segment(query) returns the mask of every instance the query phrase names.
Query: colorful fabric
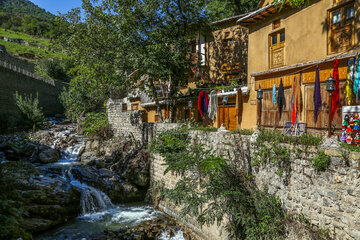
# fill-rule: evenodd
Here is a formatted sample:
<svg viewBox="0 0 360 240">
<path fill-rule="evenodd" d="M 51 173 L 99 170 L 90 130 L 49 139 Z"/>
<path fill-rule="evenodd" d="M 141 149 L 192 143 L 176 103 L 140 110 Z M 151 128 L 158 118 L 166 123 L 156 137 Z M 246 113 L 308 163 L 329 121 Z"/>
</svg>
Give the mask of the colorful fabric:
<svg viewBox="0 0 360 240">
<path fill-rule="evenodd" d="M 242 91 L 240 87 L 237 89 L 236 104 L 236 115 L 238 123 L 238 125 L 240 125 L 242 120 L 243 106 Z"/>
<path fill-rule="evenodd" d="M 292 100 L 292 123 L 294 127 L 296 120 L 298 116 L 301 111 L 301 107 L 302 103 L 301 98 L 301 92 L 300 81 L 299 79 L 295 77 L 293 83 L 293 89 L 291 98 Z M 301 72 L 300 74 L 300 79 L 301 77 Z"/>
<path fill-rule="evenodd" d="M 214 120 L 215 118 L 218 106 L 218 101 L 217 92 L 213 90 L 210 94 L 210 97 L 208 111 L 208 115 L 210 119 Z"/>
<path fill-rule="evenodd" d="M 335 90 L 332 94 L 332 103 L 331 116 L 332 121 L 334 118 L 335 113 L 337 112 L 339 113 L 338 109 L 339 107 L 339 80 L 338 63 L 338 59 L 335 59 L 334 61 L 333 76 L 336 81 L 335 84 Z"/>
<path fill-rule="evenodd" d="M 314 123 L 316 124 L 318 118 L 320 107 L 321 109 L 322 101 L 321 96 L 320 79 L 319 74 L 320 70 L 318 66 L 316 69 L 316 72 L 315 85 L 313 97 L 314 105 Z"/>
<path fill-rule="evenodd" d="M 356 66 L 356 70 L 354 76 L 354 83 L 353 87 L 356 98 L 356 101 L 360 100 L 359 99 L 359 95 L 360 79 L 360 57 L 359 57 L 360 55 L 358 55 L 357 60 Z"/>
<path fill-rule="evenodd" d="M 199 94 L 198 101 L 198 109 L 200 114 L 202 118 L 204 118 L 204 114 L 207 113 L 208 107 L 207 107 L 209 102 L 208 95 L 209 94 L 205 91 L 201 91 Z"/>
<path fill-rule="evenodd" d="M 272 97 L 272 101 L 275 105 L 276 103 L 276 84 L 273 85 Z"/>
<path fill-rule="evenodd" d="M 293 127 L 295 125 L 296 117 L 296 113 L 295 98 L 294 99 L 295 95 L 295 91 L 296 87 L 294 83 L 292 89 L 293 90 L 292 93 L 291 101 L 292 117 L 292 123 Z M 294 81 L 295 83 L 295 78 Z"/>
<path fill-rule="evenodd" d="M 280 120 L 282 116 L 282 112 L 283 110 L 286 106 L 286 102 L 285 98 L 283 85 L 282 81 L 282 77 L 280 80 L 279 90 L 278 88 L 277 103 L 279 111 L 279 120 Z"/>
<path fill-rule="evenodd" d="M 345 88 L 345 92 L 344 94 L 348 105 L 351 105 L 352 95 L 352 81 L 351 81 L 353 73 L 354 63 L 353 65 L 354 60 L 353 58 L 349 58 L 348 63 L 347 75 Z"/>
</svg>

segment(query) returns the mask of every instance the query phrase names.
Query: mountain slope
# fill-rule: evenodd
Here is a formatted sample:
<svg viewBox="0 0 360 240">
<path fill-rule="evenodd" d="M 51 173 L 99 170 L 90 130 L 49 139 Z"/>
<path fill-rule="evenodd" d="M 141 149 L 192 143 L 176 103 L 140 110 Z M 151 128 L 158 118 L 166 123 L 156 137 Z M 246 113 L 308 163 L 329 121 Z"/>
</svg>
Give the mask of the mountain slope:
<svg viewBox="0 0 360 240">
<path fill-rule="evenodd" d="M 3 12 L 19 14 L 31 15 L 42 20 L 47 20 L 49 21 L 54 19 L 55 17 L 54 15 L 50 13 L 39 7 L 30 1 L 28 0 L 0 0 L 0 12 Z"/>
</svg>

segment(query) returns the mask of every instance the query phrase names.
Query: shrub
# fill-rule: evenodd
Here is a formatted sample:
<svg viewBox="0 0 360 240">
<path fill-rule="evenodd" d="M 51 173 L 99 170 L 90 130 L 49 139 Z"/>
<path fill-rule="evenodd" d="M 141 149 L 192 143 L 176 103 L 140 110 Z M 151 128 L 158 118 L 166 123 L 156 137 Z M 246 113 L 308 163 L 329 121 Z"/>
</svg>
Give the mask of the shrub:
<svg viewBox="0 0 360 240">
<path fill-rule="evenodd" d="M 248 135 L 252 135 L 254 132 L 254 130 L 250 129 L 234 129 L 236 130 L 232 130 L 231 133 L 232 134 Z"/>
<path fill-rule="evenodd" d="M 330 156 L 327 155 L 323 152 L 319 152 L 317 156 L 317 157 L 310 159 L 311 163 L 312 161 L 312 165 L 316 170 L 320 171 L 323 171 L 327 169 L 330 164 L 331 160 Z"/>
<path fill-rule="evenodd" d="M 16 91 L 15 98 L 16 104 L 19 109 L 20 110 L 23 122 L 23 126 L 26 128 L 31 128 L 35 129 L 40 127 L 43 123 L 44 119 L 44 115 L 41 108 L 39 106 L 39 101 L 38 94 L 33 98 L 32 94 L 28 95 L 24 94 L 24 96 L 19 95 Z"/>
<path fill-rule="evenodd" d="M 89 137 L 103 140 L 111 137 L 111 133 L 110 126 L 108 122 L 107 113 L 99 112 L 101 113 L 91 112 L 86 114 L 86 116 L 85 120 L 82 125 L 84 129 L 84 134 Z"/>
</svg>

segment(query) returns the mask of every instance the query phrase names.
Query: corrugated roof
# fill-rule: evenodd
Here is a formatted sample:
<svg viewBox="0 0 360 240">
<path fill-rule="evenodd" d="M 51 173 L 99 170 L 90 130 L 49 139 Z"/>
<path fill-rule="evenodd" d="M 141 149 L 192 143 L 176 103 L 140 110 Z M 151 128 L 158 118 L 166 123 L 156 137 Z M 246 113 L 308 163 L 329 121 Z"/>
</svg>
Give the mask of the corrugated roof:
<svg viewBox="0 0 360 240">
<path fill-rule="evenodd" d="M 211 24 L 216 24 L 223 23 L 229 21 L 235 20 L 243 17 L 249 14 L 250 13 L 247 13 L 239 15 L 226 18 L 212 22 Z"/>
</svg>

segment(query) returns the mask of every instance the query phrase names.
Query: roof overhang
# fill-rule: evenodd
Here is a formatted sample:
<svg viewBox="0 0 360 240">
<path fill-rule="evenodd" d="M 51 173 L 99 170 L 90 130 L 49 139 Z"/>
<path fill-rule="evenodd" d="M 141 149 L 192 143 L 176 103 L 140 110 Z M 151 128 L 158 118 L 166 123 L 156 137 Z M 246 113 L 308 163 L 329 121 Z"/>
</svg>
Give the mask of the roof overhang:
<svg viewBox="0 0 360 240">
<path fill-rule="evenodd" d="M 226 22 L 237 21 L 237 20 L 247 16 L 250 13 L 247 13 L 239 15 L 226 18 L 212 22 L 211 24 L 214 25 L 226 23 Z"/>
<path fill-rule="evenodd" d="M 251 24 L 270 16 L 278 12 L 281 7 L 281 3 L 274 3 L 261 8 L 256 10 L 237 20 L 237 23 L 247 25 L 247 24 Z"/>
</svg>

